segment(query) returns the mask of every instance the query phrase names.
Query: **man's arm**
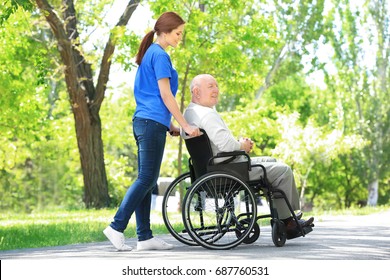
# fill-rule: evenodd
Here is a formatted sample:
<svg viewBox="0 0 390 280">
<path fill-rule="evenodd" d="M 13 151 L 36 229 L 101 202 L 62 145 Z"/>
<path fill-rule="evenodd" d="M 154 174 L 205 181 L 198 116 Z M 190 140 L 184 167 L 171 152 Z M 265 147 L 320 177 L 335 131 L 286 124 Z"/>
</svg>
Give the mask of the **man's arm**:
<svg viewBox="0 0 390 280">
<path fill-rule="evenodd" d="M 241 145 L 236 139 L 223 121 L 222 119 L 216 111 L 212 111 L 204 116 L 201 121 L 201 126 L 206 132 L 211 142 L 215 145 L 219 152 L 229 152 L 241 149 Z"/>
<path fill-rule="evenodd" d="M 217 148 L 219 152 L 229 152 L 239 150 L 243 150 L 248 153 L 252 150 L 253 145 L 253 141 L 248 138 L 241 138 L 238 140 L 235 138 L 220 116 L 215 110 L 206 115 L 202 120 L 201 126 L 206 132 L 210 140 Z"/>
</svg>

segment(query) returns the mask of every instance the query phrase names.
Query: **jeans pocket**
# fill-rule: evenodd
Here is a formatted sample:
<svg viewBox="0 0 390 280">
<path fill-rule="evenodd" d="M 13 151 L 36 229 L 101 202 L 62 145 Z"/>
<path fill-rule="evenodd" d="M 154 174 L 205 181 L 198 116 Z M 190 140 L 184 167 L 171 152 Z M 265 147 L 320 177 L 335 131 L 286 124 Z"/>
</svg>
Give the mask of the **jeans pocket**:
<svg viewBox="0 0 390 280">
<path fill-rule="evenodd" d="M 148 124 L 148 120 L 144 119 L 136 118 L 133 121 L 133 132 L 135 137 L 137 137 L 141 135 L 145 134 Z"/>
</svg>

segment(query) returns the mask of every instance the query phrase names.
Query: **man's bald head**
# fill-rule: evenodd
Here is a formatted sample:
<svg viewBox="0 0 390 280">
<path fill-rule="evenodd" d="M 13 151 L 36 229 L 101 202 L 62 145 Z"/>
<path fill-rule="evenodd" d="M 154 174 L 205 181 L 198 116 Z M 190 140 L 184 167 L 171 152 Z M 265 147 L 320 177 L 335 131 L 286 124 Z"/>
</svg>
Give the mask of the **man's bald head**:
<svg viewBox="0 0 390 280">
<path fill-rule="evenodd" d="M 195 76 L 191 82 L 190 87 L 191 92 L 192 96 L 192 102 L 203 106 L 210 107 L 214 107 L 218 102 L 219 91 L 217 82 L 213 76 L 208 74 L 201 74 L 196 76 Z"/>
</svg>

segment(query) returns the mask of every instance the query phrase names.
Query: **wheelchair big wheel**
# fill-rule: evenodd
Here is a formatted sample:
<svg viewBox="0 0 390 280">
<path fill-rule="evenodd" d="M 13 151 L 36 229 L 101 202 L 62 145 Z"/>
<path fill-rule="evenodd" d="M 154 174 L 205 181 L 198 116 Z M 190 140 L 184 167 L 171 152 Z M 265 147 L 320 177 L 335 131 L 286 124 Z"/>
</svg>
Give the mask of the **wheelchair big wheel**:
<svg viewBox="0 0 390 280">
<path fill-rule="evenodd" d="M 189 235 L 185 229 L 182 218 L 182 205 L 183 199 L 190 185 L 191 186 L 190 173 L 188 172 L 181 175 L 174 180 L 168 187 L 164 195 L 162 205 L 162 214 L 164 222 L 168 230 L 174 238 L 183 243 L 191 246 L 198 245 Z"/>
<path fill-rule="evenodd" d="M 187 193 L 184 199 L 183 216 L 183 221 L 188 232 L 192 239 L 200 245 L 208 249 L 231 249 L 243 242 L 250 234 L 256 222 L 257 208 L 256 199 L 252 191 L 244 181 L 228 173 L 213 172 L 205 175 L 197 179 Z"/>
</svg>

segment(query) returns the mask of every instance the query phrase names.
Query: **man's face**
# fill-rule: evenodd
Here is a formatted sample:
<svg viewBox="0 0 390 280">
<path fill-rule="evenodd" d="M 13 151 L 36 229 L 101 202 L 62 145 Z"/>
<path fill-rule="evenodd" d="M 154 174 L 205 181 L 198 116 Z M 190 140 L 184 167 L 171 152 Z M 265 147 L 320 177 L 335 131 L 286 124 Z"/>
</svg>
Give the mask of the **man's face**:
<svg viewBox="0 0 390 280">
<path fill-rule="evenodd" d="M 212 108 L 213 107 L 218 103 L 219 90 L 218 85 L 215 79 L 211 76 L 206 76 L 201 79 L 199 87 L 197 88 L 195 93 L 196 97 L 201 105 L 204 106 Z"/>
</svg>

